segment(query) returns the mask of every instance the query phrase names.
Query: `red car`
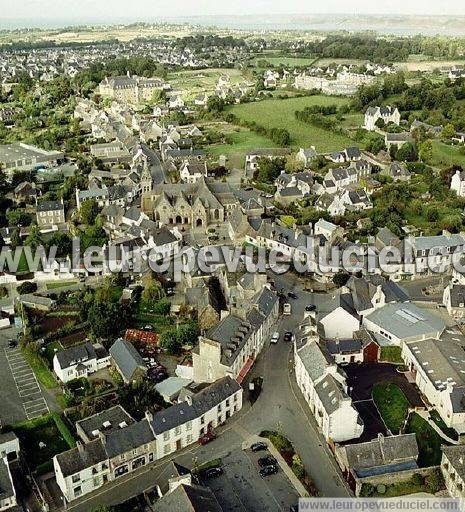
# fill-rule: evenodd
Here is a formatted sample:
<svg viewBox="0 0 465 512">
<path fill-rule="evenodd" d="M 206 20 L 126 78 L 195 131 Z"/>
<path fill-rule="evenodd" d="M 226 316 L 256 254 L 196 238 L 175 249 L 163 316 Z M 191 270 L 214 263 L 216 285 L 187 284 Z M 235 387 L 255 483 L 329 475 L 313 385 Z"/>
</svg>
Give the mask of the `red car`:
<svg viewBox="0 0 465 512">
<path fill-rule="evenodd" d="M 198 442 L 200 445 L 204 445 L 216 438 L 216 436 L 213 431 L 209 431 L 203 435 L 199 437 Z"/>
</svg>

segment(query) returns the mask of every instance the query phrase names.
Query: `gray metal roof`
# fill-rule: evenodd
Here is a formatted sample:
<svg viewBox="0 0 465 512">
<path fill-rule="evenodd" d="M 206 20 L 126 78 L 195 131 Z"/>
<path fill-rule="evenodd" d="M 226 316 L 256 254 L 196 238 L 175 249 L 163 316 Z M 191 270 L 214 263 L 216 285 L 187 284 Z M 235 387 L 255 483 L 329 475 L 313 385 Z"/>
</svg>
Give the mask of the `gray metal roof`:
<svg viewBox="0 0 465 512">
<path fill-rule="evenodd" d="M 134 373 L 138 368 L 145 369 L 146 366 L 141 356 L 133 345 L 129 342 L 119 337 L 112 346 L 109 351 L 114 362 L 123 376 L 127 381 L 132 380 Z"/>
</svg>

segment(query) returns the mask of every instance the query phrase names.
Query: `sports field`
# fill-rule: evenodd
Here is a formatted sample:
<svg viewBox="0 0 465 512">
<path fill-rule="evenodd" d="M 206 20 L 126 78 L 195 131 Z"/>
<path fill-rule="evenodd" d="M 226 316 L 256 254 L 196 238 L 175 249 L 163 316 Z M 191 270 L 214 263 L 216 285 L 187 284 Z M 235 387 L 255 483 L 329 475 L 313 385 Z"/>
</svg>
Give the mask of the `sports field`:
<svg viewBox="0 0 465 512">
<path fill-rule="evenodd" d="M 291 146 L 296 147 L 307 147 L 311 145 L 315 146 L 317 151 L 325 152 L 343 149 L 345 146 L 353 144 L 352 140 L 346 136 L 325 130 L 297 120 L 294 114 L 296 110 L 303 110 L 306 106 L 317 105 L 344 105 L 350 101 L 346 98 L 325 96 L 321 95 L 285 99 L 269 99 L 258 102 L 241 104 L 230 107 L 230 111 L 239 118 L 246 121 L 253 121 L 269 129 L 274 128 L 284 128 L 288 130 L 291 136 Z"/>
</svg>

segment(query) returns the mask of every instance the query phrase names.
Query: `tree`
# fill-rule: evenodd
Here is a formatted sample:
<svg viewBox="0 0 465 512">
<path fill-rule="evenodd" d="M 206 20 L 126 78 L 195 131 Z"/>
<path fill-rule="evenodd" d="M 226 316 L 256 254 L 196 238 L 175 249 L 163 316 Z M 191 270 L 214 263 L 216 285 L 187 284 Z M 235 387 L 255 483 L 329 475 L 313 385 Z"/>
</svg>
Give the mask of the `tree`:
<svg viewBox="0 0 465 512">
<path fill-rule="evenodd" d="M 144 416 L 146 411 L 156 412 L 165 406 L 164 400 L 154 387 L 148 380 L 143 379 L 118 387 L 118 394 L 120 403 L 125 410 L 136 420 L 141 420 Z"/>
<path fill-rule="evenodd" d="M 166 330 L 160 334 L 159 339 L 160 346 L 167 351 L 168 354 L 173 355 L 179 354 L 182 345 L 180 340 L 178 336 L 178 330 L 174 327 Z"/>
<path fill-rule="evenodd" d="M 225 106 L 225 103 L 223 99 L 215 95 L 211 95 L 207 100 L 207 111 L 211 113 L 217 114 L 223 111 Z"/>
<path fill-rule="evenodd" d="M 100 211 L 100 208 L 95 200 L 87 200 L 81 204 L 80 213 L 81 222 L 89 226 L 94 225 L 96 218 Z"/>
<path fill-rule="evenodd" d="M 431 161 L 433 157 L 433 146 L 432 141 L 429 139 L 420 144 L 419 147 L 419 159 L 423 162 L 427 163 Z"/>
<path fill-rule="evenodd" d="M 334 275 L 332 281 L 333 279 L 333 283 L 338 287 L 341 287 L 345 285 L 349 279 L 350 278 L 349 274 L 346 273 L 342 271 L 340 271 Z"/>
<path fill-rule="evenodd" d="M 193 323 L 186 323 L 188 324 L 181 325 L 178 330 L 178 334 L 177 338 L 181 346 L 195 346 L 197 343 L 198 337 L 200 333 L 197 324 Z"/>
<path fill-rule="evenodd" d="M 446 124 L 448 125 L 445 125 L 441 133 L 441 137 L 444 139 L 451 139 L 455 136 L 456 132 L 454 125 L 450 123 Z"/>
<path fill-rule="evenodd" d="M 156 301 L 162 298 L 164 295 L 163 289 L 160 282 L 152 277 L 149 277 L 145 285 L 142 295 L 143 300 L 148 301 Z"/>
<path fill-rule="evenodd" d="M 153 309 L 154 313 L 159 315 L 166 316 L 170 313 L 171 305 L 171 303 L 166 299 L 161 299 L 155 303 Z"/>
<path fill-rule="evenodd" d="M 30 247 L 34 251 L 41 245 L 43 245 L 43 239 L 42 239 L 40 231 L 37 225 L 33 225 L 30 229 L 29 233 L 25 241 L 25 245 Z"/>
<path fill-rule="evenodd" d="M 96 337 L 108 339 L 117 335 L 119 331 L 125 327 L 127 316 L 125 310 L 120 304 L 108 301 L 94 299 L 88 311 L 88 319 L 92 332 Z"/>
<path fill-rule="evenodd" d="M 26 281 L 17 287 L 17 291 L 20 295 L 33 293 L 37 291 L 37 284 L 31 281 Z"/>
<path fill-rule="evenodd" d="M 380 119 L 379 117 L 375 123 L 375 126 L 379 128 L 379 129 L 383 129 L 385 127 L 385 123 L 384 119 L 380 117 Z"/>
<path fill-rule="evenodd" d="M 395 152 L 395 156 L 396 160 L 401 161 L 415 161 L 417 158 L 417 153 L 412 143 L 408 142 L 406 142 L 399 148 Z"/>
<path fill-rule="evenodd" d="M 21 245 L 20 233 L 19 229 L 15 229 L 12 234 L 10 240 L 10 246 L 13 250 L 14 249 Z"/>
</svg>

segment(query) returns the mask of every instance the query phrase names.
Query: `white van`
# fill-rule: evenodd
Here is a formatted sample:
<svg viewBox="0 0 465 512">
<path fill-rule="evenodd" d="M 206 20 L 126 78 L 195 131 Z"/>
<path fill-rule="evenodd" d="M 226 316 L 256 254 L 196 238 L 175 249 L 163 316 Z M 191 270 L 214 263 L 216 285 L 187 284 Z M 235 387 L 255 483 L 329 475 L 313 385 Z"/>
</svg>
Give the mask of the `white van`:
<svg viewBox="0 0 465 512">
<path fill-rule="evenodd" d="M 283 314 L 286 315 L 290 315 L 291 313 L 291 304 L 289 303 L 285 303 L 283 307 Z"/>
</svg>

